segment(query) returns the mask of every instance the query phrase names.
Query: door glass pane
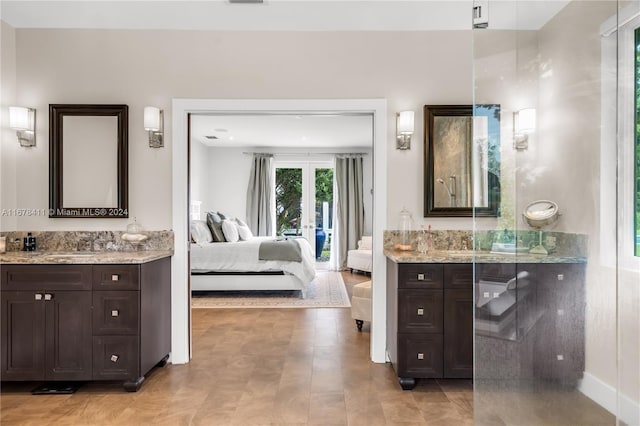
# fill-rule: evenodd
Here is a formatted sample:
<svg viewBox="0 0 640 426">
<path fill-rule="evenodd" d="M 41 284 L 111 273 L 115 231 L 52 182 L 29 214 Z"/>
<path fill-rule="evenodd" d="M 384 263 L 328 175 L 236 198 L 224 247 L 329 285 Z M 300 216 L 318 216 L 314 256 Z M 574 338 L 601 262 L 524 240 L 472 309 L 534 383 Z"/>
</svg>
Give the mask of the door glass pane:
<svg viewBox="0 0 640 426">
<path fill-rule="evenodd" d="M 302 186 L 302 168 L 276 168 L 276 181 L 275 185 L 276 203 L 276 236 L 302 236 Z"/>
<path fill-rule="evenodd" d="M 616 33 L 608 40 L 603 30 L 612 17 L 615 31 L 617 2 L 577 1 L 562 2 L 512 1 L 489 3 L 489 29 L 473 29 L 474 105 L 500 104 L 500 161 L 496 166 L 500 193 L 499 216 L 494 220 L 474 217 L 474 425 L 616 425 L 615 393 L 619 387 L 616 363 L 618 359 L 616 242 L 616 107 Z M 545 220 L 551 202 L 557 203 L 561 215 L 555 220 Z M 523 211 L 538 206 L 531 219 L 525 221 Z M 613 42 L 612 56 L 604 44 Z M 527 126 L 524 117 L 536 117 Z M 602 390 L 611 397 L 602 399 Z"/>
<path fill-rule="evenodd" d="M 328 262 L 330 255 L 333 213 L 333 168 L 315 168 L 315 205 L 316 245 L 316 260 L 323 262 Z"/>
</svg>

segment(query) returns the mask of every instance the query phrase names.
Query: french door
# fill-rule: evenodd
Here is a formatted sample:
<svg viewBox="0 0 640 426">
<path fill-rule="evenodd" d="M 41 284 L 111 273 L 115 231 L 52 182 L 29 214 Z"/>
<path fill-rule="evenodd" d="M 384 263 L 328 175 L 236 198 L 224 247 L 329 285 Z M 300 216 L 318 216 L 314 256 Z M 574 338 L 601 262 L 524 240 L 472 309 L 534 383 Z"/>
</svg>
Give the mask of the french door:
<svg viewBox="0 0 640 426">
<path fill-rule="evenodd" d="M 325 161 L 275 161 L 275 228 L 277 236 L 300 236 L 305 238 L 309 241 L 317 260 L 328 261 L 332 226 L 333 202 L 333 163 Z"/>
</svg>

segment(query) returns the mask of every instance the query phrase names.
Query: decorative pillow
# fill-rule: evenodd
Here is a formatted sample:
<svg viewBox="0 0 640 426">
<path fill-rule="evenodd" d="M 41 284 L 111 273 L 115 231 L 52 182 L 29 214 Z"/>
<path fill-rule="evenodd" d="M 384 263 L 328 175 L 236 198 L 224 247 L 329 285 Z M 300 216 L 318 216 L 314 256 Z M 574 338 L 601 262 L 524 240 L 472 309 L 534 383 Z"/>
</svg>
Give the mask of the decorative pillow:
<svg viewBox="0 0 640 426">
<path fill-rule="evenodd" d="M 251 230 L 245 222 L 237 218 L 236 217 L 235 222 L 236 222 L 240 240 L 245 241 L 249 240 L 253 238 L 253 235 Z"/>
<path fill-rule="evenodd" d="M 213 212 L 207 212 L 207 224 L 210 228 L 213 239 L 213 242 L 226 242 L 224 234 L 222 230 L 222 219 L 217 213 Z"/>
<path fill-rule="evenodd" d="M 222 220 L 222 229 L 225 238 L 227 242 L 235 242 L 239 241 L 239 234 L 236 222 L 226 219 Z"/>
<path fill-rule="evenodd" d="M 193 220 L 191 223 L 191 235 L 193 242 L 198 243 L 209 243 L 213 241 L 213 237 L 210 230 L 205 221 Z"/>
</svg>

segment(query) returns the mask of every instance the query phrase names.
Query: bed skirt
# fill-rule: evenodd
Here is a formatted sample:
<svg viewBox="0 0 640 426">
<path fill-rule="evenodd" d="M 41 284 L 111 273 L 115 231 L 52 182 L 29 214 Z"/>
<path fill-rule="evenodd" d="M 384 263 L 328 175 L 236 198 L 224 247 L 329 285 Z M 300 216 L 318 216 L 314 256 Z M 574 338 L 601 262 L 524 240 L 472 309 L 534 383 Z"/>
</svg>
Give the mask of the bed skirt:
<svg viewBox="0 0 640 426">
<path fill-rule="evenodd" d="M 271 272 L 227 273 L 220 273 L 192 272 L 191 277 L 191 291 L 233 291 L 256 290 L 301 290 L 304 292 L 305 286 L 296 276 L 280 272 Z"/>
</svg>

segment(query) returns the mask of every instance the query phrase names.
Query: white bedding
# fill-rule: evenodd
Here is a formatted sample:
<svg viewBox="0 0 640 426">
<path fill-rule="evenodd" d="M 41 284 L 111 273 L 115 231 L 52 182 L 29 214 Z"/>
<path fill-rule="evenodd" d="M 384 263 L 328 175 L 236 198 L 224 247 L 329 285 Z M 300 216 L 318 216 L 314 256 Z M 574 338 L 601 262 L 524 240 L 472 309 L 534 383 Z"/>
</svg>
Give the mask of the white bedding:
<svg viewBox="0 0 640 426">
<path fill-rule="evenodd" d="M 203 243 L 191 245 L 191 268 L 192 272 L 214 271 L 219 272 L 248 272 L 281 271 L 295 276 L 306 285 L 315 278 L 315 260 L 309 243 L 306 239 L 300 238 L 294 239 L 301 247 L 302 262 L 282 261 L 266 261 L 257 259 L 261 241 L 272 240 L 274 237 L 255 237 L 250 240 L 245 241 L 218 243 Z"/>
</svg>

